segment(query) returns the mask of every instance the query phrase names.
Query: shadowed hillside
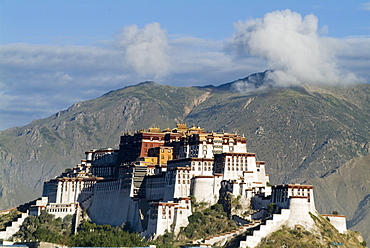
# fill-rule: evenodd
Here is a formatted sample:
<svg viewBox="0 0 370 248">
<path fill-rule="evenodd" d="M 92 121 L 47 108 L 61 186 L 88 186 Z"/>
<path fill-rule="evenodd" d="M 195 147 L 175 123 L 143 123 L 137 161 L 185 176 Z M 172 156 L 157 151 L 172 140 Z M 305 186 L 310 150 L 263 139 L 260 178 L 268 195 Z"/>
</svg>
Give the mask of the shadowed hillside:
<svg viewBox="0 0 370 248">
<path fill-rule="evenodd" d="M 317 209 L 319 212 L 325 211 L 328 213 L 335 211 L 347 214 L 347 227 L 352 230 L 361 231 L 364 237 L 370 237 L 370 231 L 369 227 L 370 219 L 370 155 L 367 156 L 355 158 L 345 164 L 325 177 L 311 179 L 310 182 L 316 187 L 316 192 L 320 197 L 316 204 Z"/>
<path fill-rule="evenodd" d="M 59 112 L 51 117 L 33 122 L 23 127 L 9 129 L 0 133 L 0 209 L 5 209 L 33 199 L 40 196 L 43 181 L 57 175 L 66 168 L 74 166 L 83 158 L 86 150 L 103 147 L 118 147 L 119 137 L 123 132 L 156 126 L 163 128 L 174 127 L 178 122 L 200 125 L 207 130 L 235 132 L 246 135 L 248 150 L 257 154 L 258 160 L 265 160 L 272 184 L 291 182 L 295 183 L 312 182 L 317 188 L 317 202 L 322 212 L 332 211 L 333 206 L 342 206 L 335 209 L 349 216 L 350 226 L 364 228 L 363 221 L 369 218 L 368 204 L 369 180 L 362 177 L 360 165 L 349 170 L 349 161 L 369 155 L 370 125 L 370 85 L 362 84 L 349 87 L 315 87 L 311 86 L 284 88 L 262 87 L 248 93 L 235 92 L 232 83 L 217 87 L 212 86 L 187 88 L 159 85 L 152 82 L 147 82 L 107 93 L 100 98 L 75 104 L 67 110 Z M 338 170 L 347 173 L 348 169 L 353 177 L 348 182 L 326 187 L 325 193 L 336 197 L 325 197 L 322 189 Z M 369 166 L 369 160 L 364 160 L 364 166 Z M 262 85 L 252 81 L 255 86 Z M 352 203 L 346 205 L 343 201 Z"/>
</svg>

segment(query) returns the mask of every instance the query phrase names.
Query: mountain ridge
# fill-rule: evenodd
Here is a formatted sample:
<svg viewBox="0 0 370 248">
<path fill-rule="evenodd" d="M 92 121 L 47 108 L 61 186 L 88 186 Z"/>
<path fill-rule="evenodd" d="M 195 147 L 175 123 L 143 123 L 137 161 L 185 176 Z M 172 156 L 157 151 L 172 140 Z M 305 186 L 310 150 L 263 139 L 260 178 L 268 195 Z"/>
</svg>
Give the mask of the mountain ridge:
<svg viewBox="0 0 370 248">
<path fill-rule="evenodd" d="M 102 147 L 117 147 L 120 135 L 124 132 L 156 126 L 163 128 L 172 127 L 177 123 L 184 122 L 190 125 L 200 125 L 207 130 L 237 132 L 246 134 L 248 150 L 257 154 L 259 160 L 265 160 L 268 165 L 271 183 L 295 182 L 300 183 L 314 181 L 321 187 L 328 178 L 352 159 L 360 158 L 369 154 L 370 124 L 370 86 L 359 84 L 352 86 L 312 86 L 308 85 L 283 88 L 260 87 L 243 93 L 231 90 L 233 81 L 223 86 L 193 87 L 181 87 L 169 86 L 147 81 L 139 84 L 108 92 L 99 98 L 76 103 L 69 108 L 44 119 L 36 120 L 25 126 L 12 128 L 0 132 L 0 209 L 8 208 L 40 196 L 43 181 L 59 174 L 64 168 L 74 166 L 82 159 L 85 151 Z M 342 212 L 356 223 L 363 223 L 358 218 L 366 219 L 360 214 L 354 217 L 353 204 L 346 204 L 342 200 L 331 197 L 331 203 L 322 204 L 322 212 L 332 211 L 327 204 L 344 204 Z M 361 200 L 367 201 L 363 191 L 358 191 L 362 193 L 357 197 L 349 197 L 359 206 Z M 356 212 L 369 216 L 366 204 Z"/>
</svg>

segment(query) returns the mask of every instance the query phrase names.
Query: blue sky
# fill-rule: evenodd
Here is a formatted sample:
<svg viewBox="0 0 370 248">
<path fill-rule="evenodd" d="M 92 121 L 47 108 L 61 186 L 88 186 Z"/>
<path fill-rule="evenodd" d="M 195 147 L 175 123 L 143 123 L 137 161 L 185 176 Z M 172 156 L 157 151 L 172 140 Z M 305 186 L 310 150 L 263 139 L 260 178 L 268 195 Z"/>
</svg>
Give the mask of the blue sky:
<svg viewBox="0 0 370 248">
<path fill-rule="evenodd" d="M 251 1 L 164 1 L 111 1 L 38 1 L 0 0 L 0 130 L 16 126 L 22 126 L 35 119 L 44 118 L 68 107 L 76 102 L 97 97 L 108 91 L 150 80 L 163 84 L 178 86 L 188 86 L 212 84 L 217 85 L 245 77 L 252 73 L 272 68 L 277 71 L 274 79 L 281 84 L 318 83 L 329 82 L 333 84 L 350 81 L 370 82 L 370 2 L 362 1 Z"/>
</svg>

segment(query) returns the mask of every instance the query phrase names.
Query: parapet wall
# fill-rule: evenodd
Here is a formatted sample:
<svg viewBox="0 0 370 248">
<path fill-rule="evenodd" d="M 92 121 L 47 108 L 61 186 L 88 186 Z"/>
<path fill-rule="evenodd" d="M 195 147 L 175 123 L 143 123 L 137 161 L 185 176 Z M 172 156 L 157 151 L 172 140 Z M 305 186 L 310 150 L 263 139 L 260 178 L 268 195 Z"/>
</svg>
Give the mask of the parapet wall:
<svg viewBox="0 0 370 248">
<path fill-rule="evenodd" d="M 344 234 L 347 230 L 346 219 L 346 217 L 342 215 L 321 215 L 326 218 L 326 217 L 329 218 L 330 222 L 339 232 L 340 233 Z"/>
</svg>

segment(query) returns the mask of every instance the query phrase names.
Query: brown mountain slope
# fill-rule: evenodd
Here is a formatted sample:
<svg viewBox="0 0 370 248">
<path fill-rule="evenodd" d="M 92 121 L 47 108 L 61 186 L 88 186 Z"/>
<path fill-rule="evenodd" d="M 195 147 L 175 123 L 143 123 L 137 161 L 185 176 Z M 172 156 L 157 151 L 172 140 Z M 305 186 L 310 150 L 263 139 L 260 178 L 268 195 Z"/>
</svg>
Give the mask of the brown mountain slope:
<svg viewBox="0 0 370 248">
<path fill-rule="evenodd" d="M 355 158 L 345 164 L 325 177 L 310 179 L 310 183 L 314 184 L 317 197 L 321 197 L 317 201 L 316 206 L 318 211 L 326 213 L 330 213 L 334 211 L 347 214 L 347 226 L 352 230 L 361 231 L 364 237 L 370 237 L 370 155 L 367 156 Z"/>
<path fill-rule="evenodd" d="M 232 92 L 232 84 L 219 87 L 184 88 L 167 86 L 148 82 L 107 93 L 98 99 L 77 103 L 70 108 L 45 119 L 35 121 L 21 128 L 13 128 L 0 133 L 0 209 L 5 209 L 35 198 L 40 195 L 43 181 L 58 175 L 64 168 L 74 166 L 82 159 L 86 150 L 103 147 L 117 147 L 120 135 L 125 131 L 131 131 L 151 126 L 172 127 L 179 122 L 200 125 L 209 131 L 219 131 L 238 132 L 246 135 L 249 151 L 256 152 L 259 160 L 266 160 L 267 168 L 272 183 L 298 182 L 310 182 L 316 178 L 325 178 L 352 159 L 369 154 L 370 127 L 370 85 L 366 84 L 344 87 L 314 87 L 272 88 L 246 93 Z M 360 186 L 354 184 L 352 194 L 337 196 L 353 203 L 352 212 L 362 201 L 365 206 L 368 198 L 355 196 Z M 342 213 L 352 217 L 349 207 L 345 209 L 336 208 Z M 359 215 L 365 220 L 367 215 L 366 211 L 358 210 Z M 324 201 L 323 205 L 337 204 L 333 198 L 329 204 Z M 322 198 L 319 192 L 316 200 L 319 205 Z M 359 217 L 356 226 L 361 226 L 362 221 Z M 338 188 L 348 186 L 339 183 Z M 358 181 L 365 180 L 359 176 Z"/>
</svg>

